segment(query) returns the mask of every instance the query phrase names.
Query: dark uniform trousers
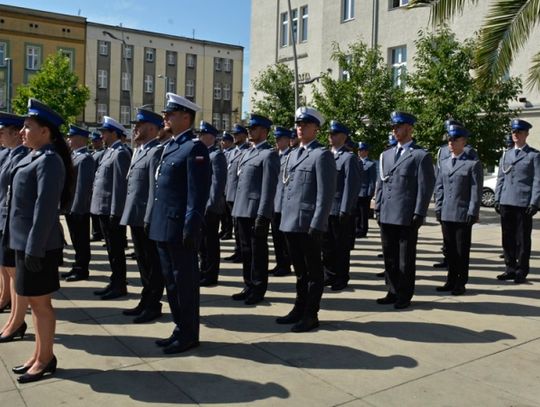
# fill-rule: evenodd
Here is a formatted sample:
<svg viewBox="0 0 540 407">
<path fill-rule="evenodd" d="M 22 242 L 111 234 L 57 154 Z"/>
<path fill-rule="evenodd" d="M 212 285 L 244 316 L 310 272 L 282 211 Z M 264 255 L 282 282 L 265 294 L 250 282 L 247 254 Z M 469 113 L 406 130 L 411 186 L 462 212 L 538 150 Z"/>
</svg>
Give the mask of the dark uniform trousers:
<svg viewBox="0 0 540 407">
<path fill-rule="evenodd" d="M 287 245 L 285 240 L 285 236 L 283 232 L 279 230 L 279 228 L 281 221 L 281 213 L 275 212 L 272 219 L 271 224 L 272 240 L 273 240 L 276 263 L 276 268 L 281 269 L 290 270 L 291 266 L 291 261 Z"/>
<path fill-rule="evenodd" d="M 526 208 L 501 204 L 500 209 L 503 244 L 506 268 L 506 272 L 527 276 L 529 272 L 529 263 L 531 247 L 532 217 L 526 214 Z"/>
<path fill-rule="evenodd" d="M 238 225 L 237 218 L 231 216 L 234 234 L 235 244 L 234 250 L 233 254 L 236 255 L 241 256 L 240 239 L 238 229 Z M 232 207 L 233 209 L 234 202 L 229 202 L 229 200 L 226 204 L 226 205 L 229 211 L 232 212 Z"/>
<path fill-rule="evenodd" d="M 227 203 L 227 205 L 225 205 L 225 209 L 224 213 L 220 216 L 221 228 L 221 233 L 225 235 L 232 235 L 233 233 L 233 221 L 231 213 L 232 204 L 230 207 Z"/>
<path fill-rule="evenodd" d="M 306 233 L 286 232 L 285 235 L 297 281 L 296 282 L 296 290 L 297 296 L 295 302 L 294 308 L 301 312 L 304 317 L 316 317 L 320 307 L 320 303 L 324 287 L 324 274 L 321 256 L 321 241 L 316 238 L 312 238 Z"/>
<path fill-rule="evenodd" d="M 399 294 L 398 301 L 410 301 L 414 293 L 415 281 L 415 274 L 416 250 L 418 234 L 418 229 L 413 226 L 407 226 L 388 224 L 380 224 L 384 262 L 385 264 L 385 273 L 391 294 Z"/>
<path fill-rule="evenodd" d="M 91 217 L 92 229 L 92 238 L 96 240 L 100 240 L 104 238 L 103 237 L 99 220 L 99 215 L 93 215 L 92 213 Z"/>
<path fill-rule="evenodd" d="M 89 264 L 91 256 L 90 245 L 90 214 L 66 214 L 65 216 L 67 224 L 72 241 L 75 254 L 75 261 L 72 269 L 77 270 L 77 274 L 83 276 L 88 276 Z"/>
<path fill-rule="evenodd" d="M 199 326 L 200 274 L 198 266 L 197 253 L 195 249 L 186 249 L 181 242 L 157 242 L 157 246 L 160 259 L 169 304 L 175 325 L 176 325 L 172 335 L 179 341 L 199 341 Z"/>
<path fill-rule="evenodd" d="M 252 294 L 264 296 L 267 289 L 268 281 L 268 265 L 269 259 L 268 240 L 268 232 L 263 236 L 256 236 L 253 231 L 254 227 L 255 219 L 251 218 L 241 218 L 237 218 L 243 269 L 243 277 L 245 285 Z"/>
<path fill-rule="evenodd" d="M 448 264 L 448 273 L 447 284 L 452 288 L 465 286 L 468 280 L 469 268 L 469 262 L 471 242 L 472 225 L 467 225 L 467 223 L 455 222 L 447 222 L 443 221 L 441 223 Z"/>
<path fill-rule="evenodd" d="M 109 215 L 99 215 L 100 225 L 105 240 L 110 266 L 111 264 L 112 273 L 110 278 L 113 288 L 123 288 L 127 285 L 126 276 L 126 259 L 125 255 L 126 227 L 117 223 L 111 223 Z"/>
<path fill-rule="evenodd" d="M 150 240 L 145 232 L 143 227 L 131 226 L 131 234 L 142 284 L 143 286 L 140 303 L 145 310 L 152 310 L 161 311 L 161 306 L 160 302 L 163 294 L 164 284 L 163 275 L 161 271 L 160 262 L 156 242 Z"/>
<path fill-rule="evenodd" d="M 368 225 L 370 209 L 371 197 L 358 197 L 357 204 L 357 216 L 356 235 L 359 237 L 365 237 L 367 234 L 369 226 Z"/>
<path fill-rule="evenodd" d="M 220 215 L 208 211 L 205 215 L 205 224 L 203 227 L 203 232 L 199 252 L 201 260 L 201 278 L 213 279 L 217 280 L 219 275 L 220 265 L 220 252 L 219 227 Z"/>
<path fill-rule="evenodd" d="M 346 223 L 341 223 L 339 216 L 330 215 L 328 223 L 328 230 L 323 234 L 322 251 L 322 261 L 329 273 L 328 278 L 334 283 L 347 283 L 349 280 L 351 242 L 351 234 L 354 229 L 354 223 L 349 217 Z"/>
</svg>

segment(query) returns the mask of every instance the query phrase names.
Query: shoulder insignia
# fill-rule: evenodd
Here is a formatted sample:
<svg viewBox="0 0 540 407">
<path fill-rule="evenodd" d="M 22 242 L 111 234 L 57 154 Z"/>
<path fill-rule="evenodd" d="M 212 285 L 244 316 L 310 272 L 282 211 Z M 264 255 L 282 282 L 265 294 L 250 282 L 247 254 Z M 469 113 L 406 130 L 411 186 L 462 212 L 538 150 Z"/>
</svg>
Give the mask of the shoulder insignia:
<svg viewBox="0 0 540 407">
<path fill-rule="evenodd" d="M 55 151 L 53 150 L 46 150 L 44 154 L 47 156 L 55 155 Z"/>
</svg>

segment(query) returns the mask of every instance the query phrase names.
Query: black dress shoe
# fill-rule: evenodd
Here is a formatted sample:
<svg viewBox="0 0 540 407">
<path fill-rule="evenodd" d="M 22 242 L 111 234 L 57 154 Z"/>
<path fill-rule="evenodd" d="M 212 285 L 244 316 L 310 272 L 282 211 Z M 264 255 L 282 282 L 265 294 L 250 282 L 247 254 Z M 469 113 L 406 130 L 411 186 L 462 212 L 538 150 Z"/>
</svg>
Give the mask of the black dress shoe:
<svg viewBox="0 0 540 407">
<path fill-rule="evenodd" d="M 375 301 L 379 304 L 385 305 L 386 304 L 392 304 L 396 302 L 397 300 L 396 296 L 393 294 L 388 293 L 385 297 L 380 298 Z"/>
<path fill-rule="evenodd" d="M 133 319 L 133 323 L 137 324 L 142 323 L 150 322 L 161 317 L 162 315 L 161 309 L 149 310 L 148 309 L 143 311 L 140 315 Z"/>
<path fill-rule="evenodd" d="M 200 345 L 199 341 L 180 342 L 180 341 L 175 340 L 169 345 L 163 348 L 163 353 L 166 354 L 175 354 L 184 352 L 188 350 L 196 347 Z"/>
<path fill-rule="evenodd" d="M 94 295 L 96 295 L 101 296 L 107 293 L 113 289 L 112 285 L 109 283 L 107 286 L 102 289 L 94 291 Z"/>
<path fill-rule="evenodd" d="M 273 272 L 273 275 L 277 277 L 286 276 L 292 274 L 292 272 L 290 269 L 284 268 L 275 268 Z"/>
<path fill-rule="evenodd" d="M 445 258 L 443 261 L 436 263 L 433 264 L 433 267 L 436 268 L 447 268 L 448 266 L 448 264 Z"/>
<path fill-rule="evenodd" d="M 238 301 L 246 300 L 251 292 L 252 291 L 248 288 L 244 288 L 241 292 L 233 294 L 232 297 L 233 300 Z"/>
<path fill-rule="evenodd" d="M 122 314 L 128 316 L 138 316 L 142 314 L 144 310 L 144 306 L 139 303 L 136 307 L 130 309 L 126 309 L 122 311 Z"/>
<path fill-rule="evenodd" d="M 516 278 L 516 273 L 512 272 L 505 272 L 497 276 L 497 279 L 500 280 L 511 280 Z"/>
<path fill-rule="evenodd" d="M 19 327 L 19 328 L 15 330 L 12 334 L 4 336 L 1 335 L 4 333 L 0 334 L 0 343 L 12 342 L 13 341 L 18 337 L 22 340 L 23 340 L 27 329 L 27 325 L 24 321 Z"/>
<path fill-rule="evenodd" d="M 87 273 L 76 273 L 66 277 L 65 280 L 67 282 L 72 282 L 84 280 L 88 280 L 89 276 L 89 274 Z"/>
<path fill-rule="evenodd" d="M 7 304 L 1 307 L 0 308 L 0 313 L 4 313 L 3 312 L 11 309 L 11 302 L 7 302 L 9 303 L 5 303 Z"/>
<path fill-rule="evenodd" d="M 71 269 L 69 272 L 65 272 L 61 273 L 61 278 L 65 279 L 66 278 L 76 273 L 76 270 Z"/>
<path fill-rule="evenodd" d="M 526 276 L 520 273 L 516 273 L 516 275 L 514 279 L 514 283 L 518 284 L 522 284 L 526 282 Z"/>
<path fill-rule="evenodd" d="M 302 313 L 294 308 L 288 314 L 282 317 L 280 317 L 276 318 L 276 323 L 279 324 L 294 324 L 298 322 L 302 319 Z"/>
<path fill-rule="evenodd" d="M 99 241 L 103 239 L 103 236 L 101 235 L 92 235 L 92 236 L 90 240 L 91 242 L 95 242 Z"/>
<path fill-rule="evenodd" d="M 403 301 L 403 300 L 401 301 L 396 301 L 394 304 L 394 309 L 403 309 L 408 308 L 411 304 L 411 302 L 407 300 L 408 301 Z"/>
<path fill-rule="evenodd" d="M 27 365 L 29 366 L 24 365 L 20 365 L 12 368 L 12 372 L 19 375 L 26 373 L 31 367 L 33 365 Z"/>
<path fill-rule="evenodd" d="M 220 240 L 231 240 L 233 237 L 231 233 L 225 233 L 220 236 Z"/>
<path fill-rule="evenodd" d="M 499 255 L 499 258 L 503 259 L 505 257 L 504 254 L 505 253 L 503 253 Z"/>
<path fill-rule="evenodd" d="M 377 273 L 376 272 L 376 277 L 385 277 L 385 271 Z"/>
<path fill-rule="evenodd" d="M 306 317 L 302 319 L 299 322 L 292 326 L 291 331 L 294 332 L 307 332 L 312 330 L 318 327 L 319 325 L 319 321 L 317 317 Z"/>
<path fill-rule="evenodd" d="M 166 347 L 170 345 L 177 340 L 176 339 L 172 334 L 170 337 L 156 340 L 155 343 L 158 347 Z"/>
<path fill-rule="evenodd" d="M 119 298 L 127 295 L 127 290 L 126 286 L 121 288 L 115 288 L 111 290 L 105 294 L 101 296 L 101 300 L 107 300 Z"/>
<path fill-rule="evenodd" d="M 55 356 L 53 356 L 53 359 L 47 364 L 43 370 L 35 374 L 31 374 L 27 372 L 17 378 L 17 381 L 22 384 L 27 383 L 38 381 L 42 379 L 44 375 L 48 373 L 52 374 L 56 371 L 57 365 L 57 360 Z"/>
<path fill-rule="evenodd" d="M 204 277 L 200 280 L 200 285 L 201 287 L 205 287 L 216 286 L 218 282 L 218 278 Z"/>
<path fill-rule="evenodd" d="M 452 286 L 448 284 L 444 284 L 443 286 L 436 287 L 436 291 L 439 292 L 448 292 L 453 290 L 453 286 Z"/>
<path fill-rule="evenodd" d="M 264 299 L 264 295 L 257 294 L 253 293 L 252 293 L 248 295 L 244 302 L 247 305 L 254 305 L 259 303 L 263 301 Z"/>
<path fill-rule="evenodd" d="M 382 253 L 378 253 L 380 254 L 377 254 L 377 258 L 383 258 L 383 254 Z"/>
<path fill-rule="evenodd" d="M 335 282 L 335 283 L 331 285 L 331 290 L 334 291 L 340 291 L 348 287 L 348 282 Z"/>
<path fill-rule="evenodd" d="M 241 255 L 236 253 L 233 253 L 233 254 L 224 258 L 224 260 L 225 260 L 229 261 L 234 262 L 238 260 L 242 261 L 241 260 Z"/>
<path fill-rule="evenodd" d="M 463 286 L 457 286 L 459 287 L 455 287 L 451 292 L 452 295 L 457 296 L 465 294 L 466 290 L 467 289 Z"/>
</svg>

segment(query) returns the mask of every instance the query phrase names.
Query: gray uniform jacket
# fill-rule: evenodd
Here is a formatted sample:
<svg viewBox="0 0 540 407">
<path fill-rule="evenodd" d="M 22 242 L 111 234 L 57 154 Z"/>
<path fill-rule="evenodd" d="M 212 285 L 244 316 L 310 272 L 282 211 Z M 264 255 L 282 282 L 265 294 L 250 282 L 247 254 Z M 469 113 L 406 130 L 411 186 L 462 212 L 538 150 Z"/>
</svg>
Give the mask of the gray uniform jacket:
<svg viewBox="0 0 540 407">
<path fill-rule="evenodd" d="M 287 162 L 287 158 L 289 154 L 293 151 L 289 148 L 279 155 L 280 161 L 280 171 L 277 185 L 276 189 L 276 193 L 274 201 L 274 213 L 281 213 L 283 192 L 284 188 L 283 177 L 285 170 L 285 166 Z"/>
<path fill-rule="evenodd" d="M 94 151 L 92 154 L 92 156 L 95 162 L 96 168 L 99 166 L 107 150 L 108 149 L 99 149 L 101 150 Z"/>
<path fill-rule="evenodd" d="M 435 178 L 434 169 L 430 155 L 423 149 L 413 142 L 408 148 L 403 151 L 398 161 L 394 164 L 394 159 L 398 146 L 385 150 L 380 157 L 380 162 L 382 169 L 378 183 L 375 205 L 375 211 L 379 213 L 381 223 L 405 226 L 410 226 L 414 215 L 426 216 L 428 207 L 434 188 Z"/>
<path fill-rule="evenodd" d="M 220 215 L 225 212 L 225 190 L 227 178 L 227 163 L 225 155 L 220 149 L 215 146 L 209 149 L 209 155 L 211 167 L 211 183 L 209 197 L 206 206 L 206 211 Z"/>
<path fill-rule="evenodd" d="M 7 208 L 8 203 L 7 200 L 8 189 L 11 181 L 12 169 L 18 164 L 20 160 L 28 154 L 29 150 L 26 146 L 20 145 L 13 149 L 8 149 L 8 156 L 0 167 L 0 231 L 4 230 L 8 213 Z"/>
<path fill-rule="evenodd" d="M 280 167 L 280 161 L 277 152 L 267 142 L 263 142 L 256 147 L 251 148 L 244 153 L 237 167 L 238 181 L 237 189 L 234 203 L 232 211 L 232 216 L 246 218 L 255 218 L 258 216 L 262 216 L 268 219 L 272 218 L 274 207 L 274 202 Z"/>
<path fill-rule="evenodd" d="M 227 149 L 223 150 L 223 152 L 227 161 L 227 165 L 229 162 L 229 161 L 231 154 L 233 154 L 236 147 L 233 145 Z"/>
<path fill-rule="evenodd" d="M 96 165 L 92 156 L 85 147 L 72 153 L 72 160 L 76 179 L 72 205 L 71 203 L 69 213 L 80 214 L 86 214 L 90 213 L 90 205 Z"/>
<path fill-rule="evenodd" d="M 2 166 L 8 158 L 10 153 L 10 149 L 8 148 L 0 147 L 0 167 L 2 167 Z"/>
<path fill-rule="evenodd" d="M 225 195 L 226 195 L 226 202 L 234 202 L 238 183 L 238 165 L 241 160 L 243 155 L 249 147 L 249 143 L 245 143 L 236 149 L 230 152 L 228 160 L 227 171 L 227 179 Z"/>
<path fill-rule="evenodd" d="M 159 164 L 161 158 L 162 150 L 158 148 L 159 143 L 157 138 L 148 142 L 137 150 L 129 168 L 127 180 L 127 192 L 125 204 L 120 224 L 138 227 L 142 227 L 146 216 L 149 197 L 150 186 L 154 183 L 155 172 Z"/>
<path fill-rule="evenodd" d="M 527 207 L 531 205 L 538 207 L 540 206 L 540 153 L 535 149 L 527 145 L 516 155 L 516 149 L 513 148 L 504 152 L 500 160 L 495 195 L 495 201 L 502 205 L 506 205 L 520 207 Z"/>
<path fill-rule="evenodd" d="M 450 150 L 449 149 L 448 144 L 443 144 L 439 149 L 437 153 L 436 176 L 439 169 L 441 165 L 442 161 L 451 156 Z M 464 152 L 468 155 L 469 159 L 478 160 L 478 154 L 474 148 L 468 144 L 464 147 Z"/>
<path fill-rule="evenodd" d="M 336 184 L 336 189 L 330 214 L 334 216 L 338 216 L 343 213 L 351 215 L 355 209 L 359 191 L 361 178 L 361 174 L 360 165 L 356 155 L 341 148 L 334 155 L 337 173 Z"/>
<path fill-rule="evenodd" d="M 363 164 L 362 168 L 360 186 L 359 197 L 372 197 L 375 192 L 375 188 L 377 180 L 377 172 L 376 163 L 372 160 L 367 157 L 364 161 L 358 160 Z"/>
<path fill-rule="evenodd" d="M 61 158 L 53 149 L 53 145 L 46 145 L 41 149 L 26 155 L 14 168 L 11 186 L 11 197 L 8 204 L 9 218 L 9 247 L 14 250 L 23 251 L 27 254 L 41 258 L 45 257 L 46 251 L 62 248 L 63 244 L 63 236 L 59 218 L 59 204 L 65 178 L 65 169 Z"/>
<path fill-rule="evenodd" d="M 468 215 L 478 219 L 480 208 L 483 185 L 483 170 L 481 162 L 464 152 L 456 161 L 453 167 L 451 157 L 447 157 L 441 161 L 435 186 L 435 212 L 441 212 L 441 220 L 447 222 L 455 222 L 466 223 Z"/>
<path fill-rule="evenodd" d="M 131 157 L 124 144 L 118 141 L 109 147 L 96 171 L 93 189 L 90 212 L 95 215 L 122 216 L 124 207 L 127 190 L 127 175 L 130 164 Z"/>
<path fill-rule="evenodd" d="M 290 232 L 307 233 L 310 228 L 325 232 L 328 227 L 328 219 L 335 194 L 337 173 L 335 160 L 332 153 L 316 140 L 310 143 L 307 150 L 299 156 L 300 146 L 289 154 L 283 179 L 285 183 L 282 200 L 282 216 L 280 226 L 280 230 L 284 232 Z"/>
</svg>

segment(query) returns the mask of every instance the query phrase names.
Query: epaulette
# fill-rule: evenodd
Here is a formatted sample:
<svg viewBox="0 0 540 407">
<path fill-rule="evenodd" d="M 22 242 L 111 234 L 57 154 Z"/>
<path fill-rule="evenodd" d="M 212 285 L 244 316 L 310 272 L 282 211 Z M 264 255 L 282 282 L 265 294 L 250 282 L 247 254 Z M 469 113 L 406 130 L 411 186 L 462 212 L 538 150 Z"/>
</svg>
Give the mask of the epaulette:
<svg viewBox="0 0 540 407">
<path fill-rule="evenodd" d="M 47 156 L 55 155 L 55 151 L 50 149 L 46 150 L 45 150 L 44 154 Z"/>
<path fill-rule="evenodd" d="M 539 150 L 538 150 L 534 148 L 529 146 L 529 147 L 532 152 L 539 153 Z"/>
</svg>

